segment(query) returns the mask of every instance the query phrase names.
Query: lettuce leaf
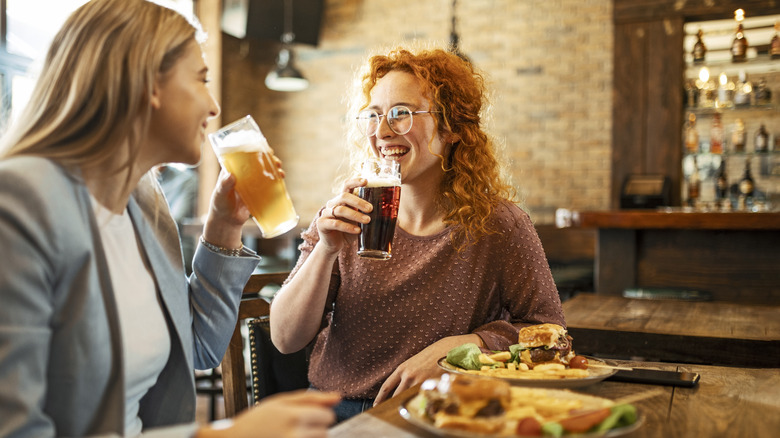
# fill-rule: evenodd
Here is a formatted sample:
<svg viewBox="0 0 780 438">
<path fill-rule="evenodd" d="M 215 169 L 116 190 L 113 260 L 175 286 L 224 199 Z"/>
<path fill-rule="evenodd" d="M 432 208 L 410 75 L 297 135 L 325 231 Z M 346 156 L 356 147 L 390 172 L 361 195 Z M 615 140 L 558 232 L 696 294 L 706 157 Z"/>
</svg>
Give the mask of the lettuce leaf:
<svg viewBox="0 0 780 438">
<path fill-rule="evenodd" d="M 522 351 L 526 349 L 525 347 L 524 347 L 520 344 L 515 344 L 510 346 L 509 345 L 509 350 L 512 355 L 511 362 L 519 363 L 521 362 L 520 357 Z"/>
<path fill-rule="evenodd" d="M 480 370 L 482 365 L 479 359 L 481 352 L 480 348 L 475 343 L 466 343 L 450 350 L 447 354 L 446 359 L 450 364 L 466 369 L 473 370 Z"/>
</svg>

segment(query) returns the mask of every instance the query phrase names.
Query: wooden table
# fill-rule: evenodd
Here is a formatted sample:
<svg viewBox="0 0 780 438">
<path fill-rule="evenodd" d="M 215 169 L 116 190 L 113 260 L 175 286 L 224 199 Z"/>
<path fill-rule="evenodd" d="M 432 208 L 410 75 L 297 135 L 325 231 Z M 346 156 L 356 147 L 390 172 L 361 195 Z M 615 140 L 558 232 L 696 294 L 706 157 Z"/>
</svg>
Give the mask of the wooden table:
<svg viewBox="0 0 780 438">
<path fill-rule="evenodd" d="M 563 303 L 568 331 L 574 339 L 574 349 L 579 353 L 607 357 L 629 358 L 640 357 L 647 360 L 726 365 L 765 367 L 780 367 L 780 306 L 763 306 L 716 302 L 689 302 L 685 301 L 632 299 L 614 296 L 581 293 Z"/>
<path fill-rule="evenodd" d="M 682 388 L 606 381 L 576 390 L 582 392 L 613 399 L 646 392 L 654 395 L 634 403 L 644 417 L 644 424 L 626 437 L 709 437 L 776 437 L 780 428 L 780 369 L 731 368 L 700 365 L 619 361 L 620 365 L 661 369 L 698 372 L 702 376 L 697 388 Z M 410 424 L 399 415 L 398 408 L 401 403 L 416 393 L 418 388 L 412 388 L 370 410 L 332 428 L 327 436 L 335 438 L 382 438 L 387 437 L 410 438 L 415 437 L 432 438 L 436 436 Z"/>
</svg>

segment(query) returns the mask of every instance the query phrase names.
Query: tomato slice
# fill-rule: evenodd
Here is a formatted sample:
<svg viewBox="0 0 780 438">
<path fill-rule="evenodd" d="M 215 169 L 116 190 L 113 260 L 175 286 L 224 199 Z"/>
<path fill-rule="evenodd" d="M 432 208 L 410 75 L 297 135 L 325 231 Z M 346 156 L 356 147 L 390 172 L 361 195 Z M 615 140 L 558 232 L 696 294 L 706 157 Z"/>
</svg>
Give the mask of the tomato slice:
<svg viewBox="0 0 780 438">
<path fill-rule="evenodd" d="M 579 433 L 587 431 L 604 420 L 610 415 L 611 411 L 608 407 L 603 409 L 595 410 L 573 415 L 559 422 L 564 429 L 569 432 Z"/>
</svg>

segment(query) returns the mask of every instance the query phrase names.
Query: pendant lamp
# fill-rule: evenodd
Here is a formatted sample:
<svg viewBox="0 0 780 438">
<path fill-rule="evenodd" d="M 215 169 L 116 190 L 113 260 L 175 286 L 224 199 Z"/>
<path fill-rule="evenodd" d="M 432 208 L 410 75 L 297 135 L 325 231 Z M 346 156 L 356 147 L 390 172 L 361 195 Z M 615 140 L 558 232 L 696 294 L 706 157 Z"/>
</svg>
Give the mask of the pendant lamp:
<svg viewBox="0 0 780 438">
<path fill-rule="evenodd" d="M 294 54 L 292 47 L 295 36 L 292 30 L 293 22 L 292 23 L 293 9 L 292 0 L 285 0 L 284 5 L 284 31 L 281 38 L 282 46 L 277 58 L 276 67 L 267 74 L 265 81 L 266 86 L 270 89 L 276 91 L 291 92 L 305 90 L 308 86 L 308 81 L 294 65 Z"/>
<path fill-rule="evenodd" d="M 460 39 L 456 29 L 456 12 L 457 0 L 452 0 L 452 8 L 450 41 L 449 50 L 464 60 L 470 63 L 471 62 L 467 55 L 461 52 L 459 45 L 459 41 Z"/>
</svg>

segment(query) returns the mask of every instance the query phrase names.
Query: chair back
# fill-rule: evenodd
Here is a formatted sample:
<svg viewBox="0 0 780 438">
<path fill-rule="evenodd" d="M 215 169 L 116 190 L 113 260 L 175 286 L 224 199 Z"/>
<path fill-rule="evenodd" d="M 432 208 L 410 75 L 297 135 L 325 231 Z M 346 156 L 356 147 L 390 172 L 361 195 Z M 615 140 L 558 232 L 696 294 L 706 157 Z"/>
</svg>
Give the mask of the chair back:
<svg viewBox="0 0 780 438">
<path fill-rule="evenodd" d="M 267 317 L 270 312 L 270 302 L 259 293 L 265 286 L 274 284 L 281 285 L 289 275 L 289 272 L 273 273 L 253 274 L 245 286 L 239 308 L 237 323 L 229 345 L 222 361 L 222 375 L 223 393 L 226 417 L 232 417 L 248 407 L 247 377 L 243 352 L 244 346 L 241 328 L 243 320 L 253 318 Z"/>
</svg>

